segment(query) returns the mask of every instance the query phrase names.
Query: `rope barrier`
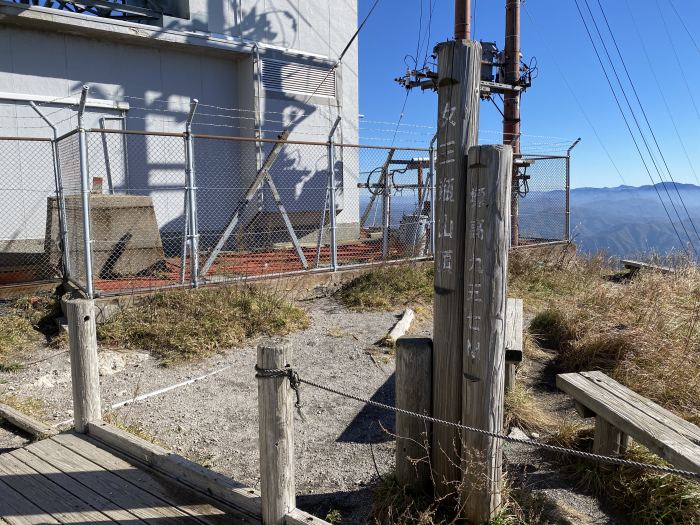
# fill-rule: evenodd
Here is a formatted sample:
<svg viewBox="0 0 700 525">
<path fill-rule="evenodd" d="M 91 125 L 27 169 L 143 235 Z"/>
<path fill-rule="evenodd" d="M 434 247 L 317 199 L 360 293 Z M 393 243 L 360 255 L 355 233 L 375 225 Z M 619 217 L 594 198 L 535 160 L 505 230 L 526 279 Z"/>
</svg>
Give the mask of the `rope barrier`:
<svg viewBox="0 0 700 525">
<path fill-rule="evenodd" d="M 289 378 L 291 387 L 297 396 L 295 406 L 298 410 L 302 408 L 300 389 L 302 383 L 327 392 L 359 402 L 433 423 L 448 426 L 461 430 L 490 437 L 511 443 L 516 443 L 548 451 L 613 465 L 634 467 L 669 474 L 677 475 L 696 480 L 700 480 L 700 472 L 696 472 L 620 458 L 591 453 L 521 438 L 514 437 L 435 418 L 343 392 L 339 390 L 300 377 L 298 372 L 291 367 L 280 369 L 263 369 L 256 366 L 256 378 Z"/>
</svg>

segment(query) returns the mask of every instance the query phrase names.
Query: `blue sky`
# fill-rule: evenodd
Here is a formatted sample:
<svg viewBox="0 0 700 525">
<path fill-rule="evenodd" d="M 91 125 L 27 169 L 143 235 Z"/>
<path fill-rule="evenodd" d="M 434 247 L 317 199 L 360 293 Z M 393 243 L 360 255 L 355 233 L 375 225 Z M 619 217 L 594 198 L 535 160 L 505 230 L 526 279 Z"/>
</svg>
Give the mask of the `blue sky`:
<svg viewBox="0 0 700 525">
<path fill-rule="evenodd" d="M 650 182 L 618 110 L 577 11 L 574 0 L 527 0 L 522 7 L 522 48 L 525 62 L 536 56 L 539 72 L 530 90 L 522 98 L 522 119 L 523 143 L 540 152 L 561 150 L 565 141 L 581 137 L 583 142 L 574 150 L 572 165 L 572 187 L 593 186 L 644 185 Z M 685 80 L 691 88 L 700 85 L 700 53 L 671 7 L 671 1 L 700 45 L 700 34 L 693 28 L 700 17 L 700 2 L 685 0 L 601 0 L 607 16 L 671 172 L 676 181 L 699 184 L 700 170 L 700 89 L 690 95 Z M 404 57 L 416 55 L 422 1 L 423 18 L 419 66 L 423 63 L 431 1 L 434 7 L 428 53 L 436 43 L 453 36 L 453 0 L 447 0 L 382 0 L 360 35 L 360 111 L 364 115 L 362 136 L 373 143 L 391 142 L 394 127 L 385 123 L 398 121 L 406 92 L 392 80 L 405 72 Z M 436 93 L 415 90 L 409 95 L 395 144 L 416 145 L 429 141 L 429 128 L 435 121 Z M 471 0 L 475 5 L 475 39 L 497 42 L 499 49 L 503 47 L 505 0 Z M 482 102 L 480 142 L 500 142 L 501 116 L 490 102 Z M 596 0 L 588 0 L 606 37 L 613 59 L 617 57 Z M 361 20 L 375 0 L 359 0 Z M 644 44 L 659 81 L 658 86 L 642 48 L 641 34 L 645 39 Z M 667 26 L 686 76 L 684 81 L 667 32 Z M 612 162 L 601 145 L 586 116 L 609 151 Z M 616 61 L 619 76 L 626 83 L 624 68 Z M 634 92 L 626 85 L 630 100 L 635 105 Z M 686 157 L 678 135 L 683 139 L 690 161 Z M 642 126 L 645 120 L 640 110 L 635 106 Z M 677 127 L 677 133 L 669 116 L 669 109 Z M 652 166 L 652 174 L 658 183 L 658 176 Z"/>
</svg>

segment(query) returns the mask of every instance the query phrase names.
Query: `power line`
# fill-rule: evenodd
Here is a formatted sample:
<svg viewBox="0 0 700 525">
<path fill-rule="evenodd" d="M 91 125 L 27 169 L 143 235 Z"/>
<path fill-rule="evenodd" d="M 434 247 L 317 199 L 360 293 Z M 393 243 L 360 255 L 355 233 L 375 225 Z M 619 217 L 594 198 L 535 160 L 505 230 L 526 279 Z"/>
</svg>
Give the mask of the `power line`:
<svg viewBox="0 0 700 525">
<path fill-rule="evenodd" d="M 685 245 L 673 221 L 666 205 L 663 200 L 646 161 L 641 150 L 617 95 L 594 40 L 579 4 L 578 0 L 574 0 L 578 12 L 602 70 L 617 106 L 620 112 L 640 158 L 660 202 L 675 233 L 679 241 L 681 246 Z"/>
<path fill-rule="evenodd" d="M 682 78 L 698 119 L 700 119 L 700 110 L 699 110 L 692 93 L 689 82 L 685 73 L 685 68 L 680 59 L 676 48 L 674 44 L 672 36 L 663 13 L 663 11 L 657 0 L 656 5 L 659 12 L 666 35 L 670 43 L 681 77 Z"/>
<path fill-rule="evenodd" d="M 697 183 L 700 184 L 700 179 L 695 169 L 684 141 L 680 132 L 661 85 L 655 69 L 652 63 L 643 38 L 632 9 L 629 4 L 629 0 L 625 0 L 626 6 L 630 15 L 634 27 L 641 44 L 641 47 L 654 80 L 669 117 L 674 128 L 677 137 L 693 174 Z"/>
<path fill-rule="evenodd" d="M 696 50 L 700 53 L 700 46 L 693 36 L 680 14 L 676 8 L 673 0 L 669 0 L 669 4 L 670 4 L 674 12 L 678 18 L 683 27 L 690 38 Z"/>
<path fill-rule="evenodd" d="M 588 0 L 583 0 L 593 23 L 613 73 L 616 79 L 631 115 L 641 139 L 650 158 L 664 190 L 684 232 L 687 236 L 694 253 L 697 253 L 691 238 L 676 205 L 671 196 L 663 177 L 662 172 L 653 153 L 633 108 L 623 84 L 618 73 L 600 29 L 591 9 Z M 631 79 L 628 74 L 629 83 L 632 83 Z M 638 102 L 641 108 L 641 103 L 637 97 Z"/>
<path fill-rule="evenodd" d="M 426 29 L 425 50 L 423 62 L 423 68 L 425 68 L 427 64 L 428 52 L 429 52 L 431 36 L 432 32 L 432 27 L 433 15 L 437 0 L 430 0 L 430 8 L 427 27 Z"/>
<path fill-rule="evenodd" d="M 552 52 L 552 47 L 544 36 L 546 33 L 542 31 L 535 32 L 541 39 L 553 58 L 554 64 L 562 79 L 580 111 L 607 157 L 616 172 L 622 183 L 626 185 L 627 183 L 621 171 L 615 162 L 610 152 L 598 132 L 597 128 L 593 123 L 588 114 L 585 108 L 576 94 L 559 64 Z M 527 4 L 523 4 L 524 11 L 533 25 L 537 26 L 536 22 L 530 13 Z"/>
<path fill-rule="evenodd" d="M 602 5 L 601 0 L 597 0 L 598 4 L 611 37 L 621 62 L 626 75 L 631 86 L 634 94 L 650 133 L 671 181 L 673 182 L 676 192 L 698 240 L 700 240 L 700 236 L 677 185 L 661 148 L 649 120 L 634 83 L 632 79 L 611 27 Z M 667 188 L 666 190 L 667 195 L 671 198 Z"/>
</svg>

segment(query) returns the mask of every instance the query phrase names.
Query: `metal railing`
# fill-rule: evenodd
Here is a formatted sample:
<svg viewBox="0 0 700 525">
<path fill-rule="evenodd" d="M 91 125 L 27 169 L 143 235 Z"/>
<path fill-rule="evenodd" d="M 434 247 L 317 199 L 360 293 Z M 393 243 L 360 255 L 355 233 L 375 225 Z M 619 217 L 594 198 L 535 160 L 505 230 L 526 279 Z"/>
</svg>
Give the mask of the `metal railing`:
<svg viewBox="0 0 700 525">
<path fill-rule="evenodd" d="M 126 130 L 84 125 L 80 109 L 77 129 L 51 139 L 0 137 L 0 167 L 5 175 L 0 187 L 0 285 L 57 278 L 72 282 L 89 296 L 119 294 L 173 287 L 186 287 L 303 272 L 330 271 L 355 266 L 432 257 L 434 242 L 434 142 L 426 148 L 347 144 L 339 140 L 340 119 L 332 123 L 325 140 L 309 141 L 292 140 L 284 133 L 281 138 L 255 138 L 254 134 L 214 135 L 192 132 L 197 103 L 193 101 L 180 132 Z M 538 155 L 528 168 L 529 190 L 520 200 L 520 231 L 526 243 L 568 239 L 569 156 Z"/>
<path fill-rule="evenodd" d="M 334 270 L 352 265 L 430 257 L 431 250 L 433 174 L 430 149 L 370 146 L 329 142 L 258 139 L 246 137 L 98 129 L 87 129 L 58 138 L 56 143 L 60 161 L 60 182 L 69 231 L 63 254 L 69 264 L 66 276 L 90 295 L 120 293 L 175 286 L 190 286 L 304 271 Z M 49 233 L 58 242 L 56 231 Z M 85 254 L 89 245 L 91 260 Z"/>
</svg>

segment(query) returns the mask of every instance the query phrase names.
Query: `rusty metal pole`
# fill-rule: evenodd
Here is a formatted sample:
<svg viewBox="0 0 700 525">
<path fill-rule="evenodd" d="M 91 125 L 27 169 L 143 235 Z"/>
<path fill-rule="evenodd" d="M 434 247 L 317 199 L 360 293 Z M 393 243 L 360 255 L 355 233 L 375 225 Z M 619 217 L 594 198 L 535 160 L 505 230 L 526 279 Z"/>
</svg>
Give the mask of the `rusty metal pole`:
<svg viewBox="0 0 700 525">
<path fill-rule="evenodd" d="M 520 75 L 520 22 L 521 0 L 506 0 L 505 61 L 505 83 L 514 86 L 518 84 Z M 520 92 L 515 90 L 504 93 L 503 143 L 512 146 L 514 159 L 518 158 L 520 154 Z M 513 179 L 511 201 L 511 246 L 517 246 L 519 238 L 518 187 L 517 175 L 518 171 L 515 162 L 513 168 Z"/>
<path fill-rule="evenodd" d="M 471 0 L 455 0 L 455 40 L 471 40 Z"/>
</svg>

